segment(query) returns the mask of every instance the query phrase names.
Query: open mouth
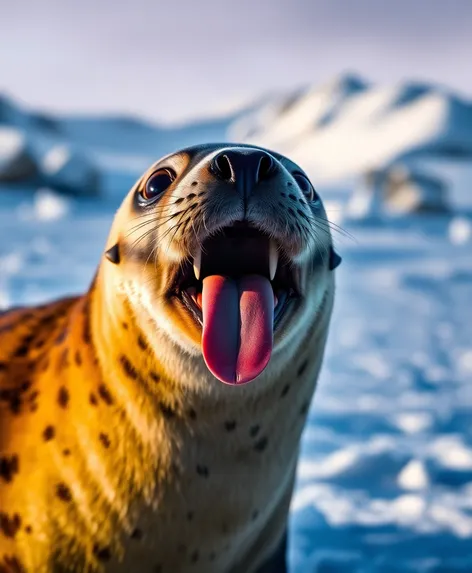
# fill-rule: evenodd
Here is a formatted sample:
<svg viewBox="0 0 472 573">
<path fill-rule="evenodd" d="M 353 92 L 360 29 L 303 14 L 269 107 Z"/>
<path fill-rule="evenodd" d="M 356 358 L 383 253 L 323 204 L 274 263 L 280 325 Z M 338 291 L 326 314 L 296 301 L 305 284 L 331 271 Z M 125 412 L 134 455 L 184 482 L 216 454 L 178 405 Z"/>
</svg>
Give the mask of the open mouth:
<svg viewBox="0 0 472 573">
<path fill-rule="evenodd" d="M 274 330 L 298 294 L 298 272 L 284 254 L 283 249 L 267 235 L 258 230 L 243 223 L 222 229 L 217 234 L 206 239 L 191 263 L 184 264 L 177 276 L 174 290 L 187 309 L 202 326 L 202 350 L 207 366 L 217 378 L 228 383 L 244 383 L 256 377 L 267 365 L 272 349 Z"/>
</svg>

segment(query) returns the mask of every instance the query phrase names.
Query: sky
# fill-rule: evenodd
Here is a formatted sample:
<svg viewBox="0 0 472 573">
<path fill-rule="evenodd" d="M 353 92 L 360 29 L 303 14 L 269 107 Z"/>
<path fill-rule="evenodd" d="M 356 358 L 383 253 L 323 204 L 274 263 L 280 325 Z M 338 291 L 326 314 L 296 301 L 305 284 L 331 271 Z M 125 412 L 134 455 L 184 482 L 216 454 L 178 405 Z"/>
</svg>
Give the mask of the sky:
<svg viewBox="0 0 472 573">
<path fill-rule="evenodd" d="M 408 79 L 439 82 L 472 99 L 472 0 L 200 0 L 79 0 L 0 0 L 0 90 L 33 107 L 62 112 L 129 113 L 165 122 L 181 121 L 190 117 L 219 114 L 265 92 L 325 82 L 346 71 L 355 72 L 374 82 L 389 84 Z"/>
</svg>

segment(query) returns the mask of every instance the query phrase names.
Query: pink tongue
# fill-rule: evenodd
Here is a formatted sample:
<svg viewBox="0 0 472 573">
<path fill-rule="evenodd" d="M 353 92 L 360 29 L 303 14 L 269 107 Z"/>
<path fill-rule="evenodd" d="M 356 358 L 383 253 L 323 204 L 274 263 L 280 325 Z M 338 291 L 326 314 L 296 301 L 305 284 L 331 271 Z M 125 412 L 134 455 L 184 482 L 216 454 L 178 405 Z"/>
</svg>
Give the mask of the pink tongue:
<svg viewBox="0 0 472 573">
<path fill-rule="evenodd" d="M 271 356 L 273 337 L 274 294 L 269 280 L 260 275 L 250 275 L 235 279 L 217 275 L 206 277 L 203 281 L 202 304 L 203 324 L 202 350 L 207 367 L 218 379 L 226 383 L 237 384 L 248 382 L 258 376 L 266 366 Z"/>
</svg>

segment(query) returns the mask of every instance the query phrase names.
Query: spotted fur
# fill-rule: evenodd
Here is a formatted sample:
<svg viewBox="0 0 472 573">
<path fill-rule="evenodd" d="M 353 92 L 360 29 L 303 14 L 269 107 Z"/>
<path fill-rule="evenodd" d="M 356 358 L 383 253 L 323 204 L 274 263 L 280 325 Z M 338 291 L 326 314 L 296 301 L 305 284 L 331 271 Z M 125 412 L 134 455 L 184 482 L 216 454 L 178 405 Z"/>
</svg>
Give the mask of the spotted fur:
<svg viewBox="0 0 472 573">
<path fill-rule="evenodd" d="M 241 217 L 239 204 L 208 169 L 208 162 L 223 146 L 194 147 L 168 157 L 152 167 L 132 189 L 115 218 L 104 257 L 92 285 L 84 295 L 32 308 L 14 308 L 0 316 L 0 573 L 280 573 L 284 572 L 287 514 L 291 498 L 300 438 L 323 357 L 334 294 L 334 279 L 323 256 L 332 244 L 323 206 L 311 207 L 297 189 L 291 171 L 300 168 L 275 153 L 280 169 L 276 186 L 262 185 L 246 213 L 253 223 L 287 243 L 287 255 L 302 265 L 305 296 L 285 320 L 276 336 L 273 356 L 266 370 L 251 384 L 231 387 L 218 382 L 207 370 L 199 349 L 201 332 L 176 299 L 165 295 L 182 260 L 187 259 L 204 234 Z M 152 210 L 138 210 L 136 196 L 149 174 L 162 165 L 172 166 L 179 177 Z"/>
</svg>

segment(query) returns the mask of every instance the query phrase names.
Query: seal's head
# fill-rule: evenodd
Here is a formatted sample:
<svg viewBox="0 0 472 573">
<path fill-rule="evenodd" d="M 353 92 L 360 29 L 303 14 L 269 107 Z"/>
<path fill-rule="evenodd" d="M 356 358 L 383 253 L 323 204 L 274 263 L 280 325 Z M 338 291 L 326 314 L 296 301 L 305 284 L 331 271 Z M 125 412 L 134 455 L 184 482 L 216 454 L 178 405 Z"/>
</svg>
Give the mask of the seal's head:
<svg viewBox="0 0 472 573">
<path fill-rule="evenodd" d="M 106 261 L 106 278 L 126 297 L 141 325 L 145 324 L 148 330 L 162 329 L 184 352 L 203 355 L 207 367 L 220 380 L 227 383 L 244 383 L 256 378 L 268 364 L 270 357 L 313 322 L 327 292 L 332 286 L 332 269 L 340 261 L 333 250 L 329 226 L 322 202 L 307 176 L 299 166 L 283 156 L 254 146 L 226 144 L 208 144 L 189 148 L 161 159 L 144 174 L 126 198 L 116 217 L 108 243 L 107 257 L 114 265 Z"/>
</svg>

